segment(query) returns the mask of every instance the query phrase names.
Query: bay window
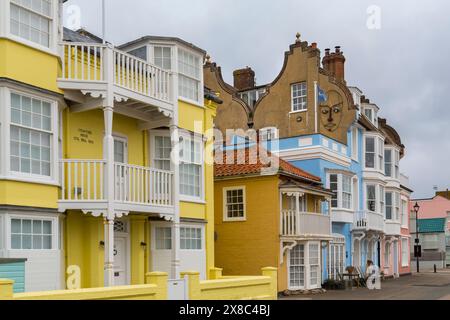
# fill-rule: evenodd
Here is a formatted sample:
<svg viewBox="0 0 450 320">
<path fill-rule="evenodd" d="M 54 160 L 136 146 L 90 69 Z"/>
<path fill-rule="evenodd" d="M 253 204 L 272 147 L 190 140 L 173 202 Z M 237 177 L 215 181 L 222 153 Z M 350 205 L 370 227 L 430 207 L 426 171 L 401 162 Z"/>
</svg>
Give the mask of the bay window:
<svg viewBox="0 0 450 320">
<path fill-rule="evenodd" d="M 408 267 L 409 265 L 409 254 L 410 256 L 409 250 L 408 239 L 406 238 L 402 238 L 401 241 L 402 263 L 402 267 Z"/>
<path fill-rule="evenodd" d="M 384 170 L 384 141 L 381 137 L 367 136 L 365 138 L 365 167 L 369 169 L 374 169 L 383 172 Z"/>
<path fill-rule="evenodd" d="M 380 213 L 383 215 L 385 215 L 385 187 L 380 185 Z"/>
<path fill-rule="evenodd" d="M 400 154 L 398 150 L 395 150 L 395 160 L 394 165 L 395 169 L 394 170 L 395 174 L 395 178 L 398 179 L 399 179 L 399 168 Z"/>
<path fill-rule="evenodd" d="M 378 167 L 377 169 L 381 171 L 384 171 L 384 140 L 380 138 L 378 138 Z"/>
<path fill-rule="evenodd" d="M 179 96 L 187 99 L 200 103 L 201 98 L 200 94 L 201 90 L 200 86 L 201 84 L 201 64 L 200 57 L 183 49 L 178 48 L 178 64 L 179 80 L 178 78 L 179 86 Z"/>
<path fill-rule="evenodd" d="M 390 149 L 386 149 L 385 152 L 385 175 L 389 177 L 392 177 L 393 175 L 392 164 L 393 166 L 392 155 L 392 150 Z"/>
<path fill-rule="evenodd" d="M 171 60 L 172 61 L 171 47 L 156 46 L 155 45 L 153 55 L 154 53 L 154 64 L 162 69 L 167 70 L 171 70 L 172 66 Z"/>
<path fill-rule="evenodd" d="M 376 212 L 376 204 L 377 200 L 376 197 L 376 185 L 372 185 L 368 184 L 366 187 L 366 204 L 367 210 L 371 211 L 372 212 Z"/>
<path fill-rule="evenodd" d="M 53 137 L 52 126 L 52 112 L 50 103 L 42 100 L 14 93 L 10 93 L 11 101 L 10 115 L 11 119 L 10 130 L 10 171 L 22 174 L 49 177 L 51 176 L 52 150 L 52 141 Z"/>
<path fill-rule="evenodd" d="M 398 150 L 392 149 L 386 149 L 385 152 L 385 175 L 392 178 L 399 179 L 399 165 L 400 155 Z"/>
<path fill-rule="evenodd" d="M 331 203 L 332 208 L 339 208 L 344 209 L 351 210 L 353 206 L 352 196 L 353 192 L 352 182 L 353 180 L 351 176 L 339 173 L 339 174 L 330 173 L 328 179 L 329 183 L 329 187 L 333 193 Z"/>
<path fill-rule="evenodd" d="M 396 192 L 394 194 L 394 207 L 395 219 L 396 221 L 400 221 L 400 194 Z"/>
<path fill-rule="evenodd" d="M 189 135 L 184 135 L 180 136 L 180 193 L 185 196 L 192 197 L 197 199 L 202 197 L 203 168 L 202 164 L 203 144 L 203 140 L 191 134 Z"/>
<path fill-rule="evenodd" d="M 10 246 L 12 250 L 49 250 L 53 249 L 53 224 L 52 220 L 34 219 L 29 219 L 13 218 L 11 221 L 10 235 L 11 233 Z"/>
<path fill-rule="evenodd" d="M 385 216 L 386 220 L 392 220 L 393 212 L 393 193 L 391 192 L 386 192 L 386 214 Z"/>
<path fill-rule="evenodd" d="M 402 203 L 401 208 L 401 213 L 402 211 L 401 218 L 401 223 L 403 227 L 407 227 L 408 225 L 408 203 L 406 200 L 402 200 L 401 203 Z"/>
<path fill-rule="evenodd" d="M 375 169 L 375 138 L 373 137 L 366 137 L 365 140 L 365 167 Z"/>
<path fill-rule="evenodd" d="M 52 0 L 11 0 L 10 7 L 10 33 L 13 35 L 40 45 L 49 48 L 50 46 L 52 34 L 51 35 L 52 23 Z"/>
</svg>

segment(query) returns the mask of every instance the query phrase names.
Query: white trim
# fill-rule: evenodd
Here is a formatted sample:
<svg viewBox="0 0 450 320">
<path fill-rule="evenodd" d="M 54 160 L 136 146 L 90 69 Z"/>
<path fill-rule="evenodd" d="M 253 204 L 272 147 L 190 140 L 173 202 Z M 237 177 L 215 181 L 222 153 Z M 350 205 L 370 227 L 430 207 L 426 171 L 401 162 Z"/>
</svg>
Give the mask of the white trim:
<svg viewBox="0 0 450 320">
<path fill-rule="evenodd" d="M 1 150 L 3 154 L 0 158 L 4 161 L 1 167 L 1 174 L 5 179 L 12 180 L 35 183 L 53 185 L 59 185 L 59 140 L 60 136 L 59 113 L 58 101 L 55 99 L 50 99 L 45 95 L 39 93 L 25 88 L 19 88 L 0 87 L 0 103 L 3 103 L 5 107 L 1 110 L 1 130 L 2 136 L 1 140 L 4 146 Z M 10 119 L 11 113 L 11 94 L 16 94 L 49 103 L 51 107 L 51 131 L 36 129 L 29 127 L 23 127 L 29 130 L 34 130 L 51 134 L 51 141 L 50 146 L 51 150 L 50 169 L 50 176 L 43 176 L 29 173 L 14 172 L 10 170 L 10 129 L 11 125 L 21 127 L 22 125 L 12 124 Z"/>
<path fill-rule="evenodd" d="M 343 166 L 347 167 L 351 165 L 351 160 L 350 158 L 339 153 L 331 150 L 322 146 L 314 146 L 310 147 L 291 149 L 277 151 L 273 151 L 276 155 L 288 161 L 296 161 L 316 159 L 320 159 L 334 163 Z"/>
<path fill-rule="evenodd" d="M 306 81 L 299 81 L 301 82 L 293 83 L 290 85 L 291 89 L 291 112 L 289 113 L 304 112 L 308 110 L 308 85 Z M 306 95 L 297 97 L 297 98 L 301 98 L 305 97 L 306 101 L 306 107 L 303 109 L 294 110 L 294 86 L 298 85 L 302 85 L 304 84 L 305 86 L 305 94 Z"/>
<path fill-rule="evenodd" d="M 126 276 L 126 281 L 125 285 L 130 285 L 131 283 L 131 241 L 130 237 L 131 231 L 131 224 L 129 219 L 128 218 L 125 218 L 121 219 L 116 219 L 123 222 L 126 224 L 126 232 L 119 232 L 115 231 L 114 234 L 114 243 L 116 239 L 117 238 L 121 238 L 125 239 L 126 245 Z M 114 263 L 118 260 L 114 259 Z"/>
<path fill-rule="evenodd" d="M 246 207 L 246 186 L 234 186 L 232 187 L 224 187 L 222 191 L 223 191 L 223 213 L 222 217 L 224 222 L 242 222 L 247 220 Z M 243 217 L 239 217 L 233 218 L 228 217 L 227 203 L 226 198 L 227 200 L 227 191 L 235 191 L 233 190 L 239 191 L 237 190 L 242 190 L 243 196 Z"/>
<path fill-rule="evenodd" d="M 12 211 L 11 213 L 5 213 L 5 231 L 6 239 L 5 248 L 7 251 L 24 252 L 30 251 L 35 252 L 41 251 L 50 252 L 61 251 L 58 245 L 59 230 L 58 215 L 56 214 L 46 214 L 40 212 L 36 214 L 24 213 L 20 213 Z M 11 219 L 36 220 L 51 221 L 52 227 L 52 249 L 16 249 L 11 248 Z"/>
<path fill-rule="evenodd" d="M 5 38 L 24 45 L 57 57 L 59 57 L 58 50 L 59 26 L 61 22 L 60 19 L 59 9 L 60 11 L 59 2 L 55 0 L 51 0 L 51 17 L 38 13 L 31 9 L 24 7 L 19 4 L 15 4 L 29 11 L 39 15 L 48 19 L 50 24 L 49 29 L 49 47 L 47 47 L 29 40 L 20 37 L 12 34 L 10 30 L 10 8 L 11 0 L 3 0 L 0 4 L 0 38 Z"/>
</svg>

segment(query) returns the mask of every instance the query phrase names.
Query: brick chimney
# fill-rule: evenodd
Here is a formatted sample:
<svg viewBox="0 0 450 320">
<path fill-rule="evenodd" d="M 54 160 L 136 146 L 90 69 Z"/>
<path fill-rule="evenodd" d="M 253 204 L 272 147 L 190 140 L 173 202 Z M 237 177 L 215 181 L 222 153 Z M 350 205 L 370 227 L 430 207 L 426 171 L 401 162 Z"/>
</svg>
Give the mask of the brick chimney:
<svg viewBox="0 0 450 320">
<path fill-rule="evenodd" d="M 243 90 L 250 89 L 254 87 L 255 87 L 255 72 L 249 67 L 247 67 L 243 69 L 236 70 L 233 72 L 234 82 L 234 87 L 238 90 Z"/>
<path fill-rule="evenodd" d="M 335 78 L 345 82 L 345 62 L 346 60 L 344 56 L 340 46 L 335 46 L 335 52 L 330 53 L 330 49 L 325 49 L 325 55 L 322 61 L 323 68 L 331 73 Z"/>
</svg>

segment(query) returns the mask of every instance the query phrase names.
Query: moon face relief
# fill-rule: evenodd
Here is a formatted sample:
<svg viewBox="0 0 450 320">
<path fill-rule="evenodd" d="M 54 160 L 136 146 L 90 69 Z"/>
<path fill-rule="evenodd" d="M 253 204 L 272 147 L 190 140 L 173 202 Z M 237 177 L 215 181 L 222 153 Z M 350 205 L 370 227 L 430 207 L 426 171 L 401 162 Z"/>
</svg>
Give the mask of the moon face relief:
<svg viewBox="0 0 450 320">
<path fill-rule="evenodd" d="M 320 105 L 320 115 L 322 126 L 328 131 L 332 132 L 338 129 L 340 125 L 343 115 L 343 104 L 341 96 L 335 91 L 331 91 L 327 93 L 328 97 L 328 101 Z"/>
</svg>

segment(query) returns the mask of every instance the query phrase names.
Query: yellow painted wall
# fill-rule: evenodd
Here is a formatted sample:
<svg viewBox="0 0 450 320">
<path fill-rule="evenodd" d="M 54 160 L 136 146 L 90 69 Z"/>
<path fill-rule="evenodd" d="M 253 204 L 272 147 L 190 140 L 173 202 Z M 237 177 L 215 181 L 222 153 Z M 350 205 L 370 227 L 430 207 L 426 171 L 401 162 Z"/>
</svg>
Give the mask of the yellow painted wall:
<svg viewBox="0 0 450 320">
<path fill-rule="evenodd" d="M 36 184 L 14 181 L 0 181 L 0 204 L 8 205 L 25 206 L 48 208 L 57 209 L 58 188 L 55 186 Z"/>
<path fill-rule="evenodd" d="M 65 221 L 65 240 L 66 268 L 71 265 L 76 265 L 80 267 L 81 271 L 81 288 L 100 287 L 104 285 L 104 278 L 103 274 L 104 262 L 104 248 L 100 245 L 100 241 L 104 241 L 104 227 L 102 218 L 95 218 L 89 215 L 85 215 L 79 211 L 68 211 Z"/>
<path fill-rule="evenodd" d="M 145 275 L 147 271 L 145 259 L 146 259 L 146 247 L 141 245 L 141 243 L 146 243 L 146 229 L 148 229 L 147 218 L 144 216 L 130 216 L 130 228 L 131 270 L 131 284 L 145 284 Z"/>
<path fill-rule="evenodd" d="M 0 39 L 0 77 L 4 77 L 12 79 L 32 85 L 41 88 L 60 93 L 62 92 L 57 86 L 57 79 L 60 68 L 58 57 L 52 55 L 32 48 L 7 39 Z"/>
<path fill-rule="evenodd" d="M 223 269 L 224 275 L 258 275 L 262 267 L 271 266 L 278 267 L 280 246 L 279 235 L 279 193 L 277 176 L 234 179 L 215 182 L 215 230 L 218 238 L 215 243 L 216 265 Z M 246 222 L 223 222 L 223 187 L 246 186 Z"/>
<path fill-rule="evenodd" d="M 104 127 L 103 110 L 94 110 L 86 112 L 74 113 L 66 108 L 64 117 L 65 131 L 64 158 L 73 159 L 103 159 L 103 145 Z M 147 165 L 148 158 L 146 154 L 148 150 L 146 135 L 146 133 L 138 128 L 138 120 L 118 114 L 114 114 L 113 121 L 113 133 L 120 137 L 125 136 L 128 140 L 128 163 L 138 165 Z M 79 130 L 86 130 L 90 131 L 87 138 L 80 136 L 86 133 Z M 80 140 L 85 139 L 85 141 Z"/>
</svg>

